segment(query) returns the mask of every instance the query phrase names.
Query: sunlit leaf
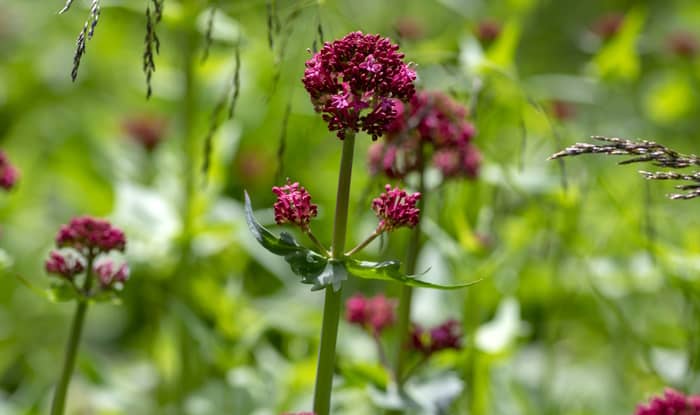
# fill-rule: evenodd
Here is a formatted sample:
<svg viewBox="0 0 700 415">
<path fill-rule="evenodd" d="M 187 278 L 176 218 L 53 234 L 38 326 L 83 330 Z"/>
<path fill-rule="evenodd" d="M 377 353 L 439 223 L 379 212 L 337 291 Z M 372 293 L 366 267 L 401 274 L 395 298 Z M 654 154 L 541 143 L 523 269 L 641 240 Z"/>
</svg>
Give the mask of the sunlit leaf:
<svg viewBox="0 0 700 415">
<path fill-rule="evenodd" d="M 349 273 L 359 278 L 380 280 L 395 281 L 414 287 L 418 287 L 440 289 L 446 290 L 464 288 L 476 284 L 482 280 L 477 280 L 466 283 L 451 285 L 442 285 L 419 280 L 407 275 L 400 270 L 400 261 L 394 261 L 375 262 L 365 261 L 361 261 L 350 259 L 345 264 Z"/>
</svg>

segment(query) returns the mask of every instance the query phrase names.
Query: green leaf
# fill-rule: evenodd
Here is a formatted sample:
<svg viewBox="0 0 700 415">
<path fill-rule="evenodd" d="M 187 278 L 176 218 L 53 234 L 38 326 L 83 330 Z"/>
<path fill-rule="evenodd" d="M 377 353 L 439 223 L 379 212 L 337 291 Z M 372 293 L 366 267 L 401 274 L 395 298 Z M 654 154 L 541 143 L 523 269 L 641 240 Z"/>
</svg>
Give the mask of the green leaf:
<svg viewBox="0 0 700 415">
<path fill-rule="evenodd" d="M 481 281 L 481 279 L 465 283 L 453 285 L 442 285 L 419 280 L 406 275 L 400 269 L 400 261 L 395 261 L 373 262 L 365 261 L 361 261 L 350 259 L 345 264 L 348 272 L 353 275 L 360 278 L 368 279 L 397 281 L 409 286 L 447 290 L 448 289 L 457 289 L 467 287 L 475 284 Z"/>
<path fill-rule="evenodd" d="M 245 215 L 248 226 L 255 239 L 266 249 L 272 253 L 283 257 L 290 266 L 293 273 L 302 277 L 302 283 L 313 285 L 312 290 L 318 290 L 332 284 L 336 290 L 340 288 L 339 284 L 344 280 L 336 265 L 331 265 L 326 257 L 299 244 L 290 233 L 282 232 L 278 238 L 258 222 L 254 216 L 249 195 L 245 191 Z"/>
</svg>

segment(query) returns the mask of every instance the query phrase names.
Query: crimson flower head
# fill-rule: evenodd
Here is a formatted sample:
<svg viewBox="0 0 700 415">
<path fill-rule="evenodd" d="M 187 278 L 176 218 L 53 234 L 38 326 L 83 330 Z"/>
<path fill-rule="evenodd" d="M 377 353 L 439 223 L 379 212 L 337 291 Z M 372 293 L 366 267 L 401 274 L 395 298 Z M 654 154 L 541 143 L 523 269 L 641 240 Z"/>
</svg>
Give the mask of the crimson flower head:
<svg viewBox="0 0 700 415">
<path fill-rule="evenodd" d="M 358 325 L 362 327 L 371 329 L 374 333 L 378 334 L 385 328 L 394 323 L 395 319 L 394 309 L 395 305 L 394 301 L 389 300 L 382 294 L 369 298 L 364 297 L 362 294 L 357 294 L 347 300 L 346 305 L 346 320 L 350 323 Z"/>
<path fill-rule="evenodd" d="M 50 253 L 50 257 L 46 260 L 45 265 L 46 272 L 61 277 L 72 280 L 74 276 L 83 272 L 85 268 L 84 259 L 81 255 L 74 251 L 61 251 L 55 250 Z"/>
<path fill-rule="evenodd" d="M 424 329 L 416 324 L 413 325 L 411 333 L 411 347 L 415 350 L 425 355 L 429 355 L 447 349 L 455 349 L 457 350 L 461 348 L 461 336 L 462 336 L 460 323 L 456 320 L 450 319 L 444 323 L 429 330 Z"/>
<path fill-rule="evenodd" d="M 374 174 L 381 172 L 392 178 L 402 178 L 411 172 L 423 170 L 427 164 L 421 157 L 423 151 L 432 154 L 433 165 L 441 172 L 444 178 L 464 177 L 469 178 L 477 177 L 481 160 L 481 156 L 477 148 L 473 145 L 472 140 L 476 133 L 474 125 L 467 120 L 468 112 L 466 108 L 442 92 L 422 91 L 415 94 L 408 104 L 396 103 L 398 116 L 390 125 L 384 142 L 371 146 L 368 158 L 370 172 Z"/>
<path fill-rule="evenodd" d="M 700 396 L 686 396 L 675 390 L 668 388 L 661 397 L 654 397 L 648 405 L 639 405 L 636 410 L 635 415 L 700 415 Z"/>
<path fill-rule="evenodd" d="M 391 231 L 402 226 L 406 226 L 412 228 L 418 224 L 419 220 L 420 209 L 416 205 L 421 196 L 418 192 L 410 194 L 399 188 L 393 188 L 388 183 L 385 187 L 386 192 L 382 193 L 379 197 L 375 198 L 372 203 L 372 207 L 380 221 L 378 228 L 383 231 Z"/>
<path fill-rule="evenodd" d="M 283 224 L 290 223 L 299 226 L 304 231 L 308 231 L 310 220 L 318 215 L 318 208 L 316 204 L 311 203 L 311 197 L 308 191 L 297 182 L 292 183 L 288 180 L 286 185 L 279 187 L 273 187 L 272 192 L 277 195 L 277 200 L 274 204 L 274 216 L 277 224 Z"/>
<path fill-rule="evenodd" d="M 406 102 L 412 97 L 415 91 L 413 83 L 417 74 L 403 61 L 404 55 L 398 51 L 398 46 L 389 39 L 378 35 L 364 34 L 358 31 L 349 34 L 339 40 L 325 43 L 321 50 L 305 63 L 306 68 L 302 81 L 317 112 L 322 113 L 330 131 L 337 131 L 337 136 L 342 140 L 348 132 L 366 131 L 375 140 L 384 133 L 387 127 L 397 116 L 393 98 Z"/>
<path fill-rule="evenodd" d="M 10 162 L 6 154 L 2 151 L 0 151 L 0 187 L 5 190 L 9 190 L 13 188 L 19 176 L 19 172 Z"/>
<path fill-rule="evenodd" d="M 126 244 L 125 234 L 119 229 L 111 225 L 108 221 L 87 216 L 73 218 L 70 223 L 61 227 L 56 237 L 56 243 L 59 248 L 66 247 L 71 247 L 88 255 L 95 255 L 99 252 L 105 253 L 113 250 L 120 251 L 124 251 Z"/>
</svg>

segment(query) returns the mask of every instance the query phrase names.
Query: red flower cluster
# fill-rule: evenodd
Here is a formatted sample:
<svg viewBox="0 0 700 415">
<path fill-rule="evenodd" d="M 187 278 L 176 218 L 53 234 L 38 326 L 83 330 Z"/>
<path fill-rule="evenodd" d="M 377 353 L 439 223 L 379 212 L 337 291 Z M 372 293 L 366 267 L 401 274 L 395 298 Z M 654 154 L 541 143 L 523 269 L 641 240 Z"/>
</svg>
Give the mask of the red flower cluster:
<svg viewBox="0 0 700 415">
<path fill-rule="evenodd" d="M 428 330 L 426 330 L 416 324 L 413 325 L 411 333 L 411 347 L 415 350 L 426 355 L 430 355 L 436 352 L 447 349 L 461 349 L 461 328 L 459 322 L 451 319 L 440 325 Z"/>
<path fill-rule="evenodd" d="M 635 415 L 700 415 L 700 396 L 686 396 L 679 392 L 669 388 L 665 390 L 664 396 L 660 397 L 654 397 L 648 405 L 639 405 L 636 410 Z"/>
<path fill-rule="evenodd" d="M 369 149 L 369 169 L 374 175 L 382 171 L 387 177 L 400 178 L 411 172 L 423 169 L 425 165 L 419 156 L 424 144 L 428 144 L 433 148 L 432 161 L 434 166 L 439 169 L 446 178 L 461 176 L 472 178 L 477 177 L 481 159 L 481 155 L 471 141 L 476 132 L 473 124 L 466 120 L 468 110 L 445 94 L 438 92 L 420 92 L 415 94 L 407 106 L 396 101 L 398 116 L 389 127 L 385 142 L 375 144 Z"/>
<path fill-rule="evenodd" d="M 0 150 L 0 187 L 6 190 L 9 190 L 13 188 L 19 176 L 18 170 L 12 165 L 4 152 Z"/>
<path fill-rule="evenodd" d="M 382 135 L 396 116 L 396 109 L 392 98 L 404 101 L 410 100 L 415 91 L 413 83 L 416 77 L 416 73 L 403 62 L 404 55 L 398 52 L 398 46 L 380 35 L 367 35 L 360 32 L 353 32 L 331 43 L 325 43 L 321 50 L 305 63 L 306 69 L 302 80 L 316 111 L 323 114 L 323 119 L 328 122 L 330 131 L 337 131 L 338 138 L 343 139 L 348 131 L 358 132 L 362 130 L 371 135 L 373 140 Z"/>
<path fill-rule="evenodd" d="M 56 238 L 56 243 L 59 248 L 66 247 L 71 247 L 79 251 L 85 255 L 93 255 L 99 252 L 108 252 L 113 250 L 120 251 L 124 251 L 126 243 L 124 233 L 119 229 L 112 226 L 108 221 L 94 218 L 87 216 L 72 219 L 68 225 L 63 225 L 60 229 Z"/>
<path fill-rule="evenodd" d="M 311 203 L 311 197 L 308 191 L 297 182 L 291 184 L 288 179 L 286 186 L 278 187 L 273 187 L 272 192 L 277 195 L 277 200 L 274 204 L 274 216 L 277 224 L 281 224 L 290 223 L 299 226 L 304 231 L 308 231 L 310 220 L 318 214 L 317 205 Z"/>
<path fill-rule="evenodd" d="M 395 302 L 388 299 L 382 294 L 369 298 L 364 297 L 362 294 L 357 294 L 346 301 L 346 320 L 350 323 L 355 324 L 367 329 L 372 329 L 375 334 L 379 334 L 383 329 L 394 323 L 395 319 L 394 308 L 395 310 Z"/>
<path fill-rule="evenodd" d="M 415 206 L 422 195 L 418 193 L 409 194 L 405 191 L 399 188 L 392 188 L 388 183 L 385 187 L 386 191 L 372 201 L 372 207 L 380 221 L 378 230 L 387 232 L 399 227 L 405 226 L 412 228 L 418 224 L 419 219 L 420 209 Z"/>
<path fill-rule="evenodd" d="M 125 120 L 122 125 L 123 130 L 127 133 L 132 140 L 143 147 L 146 151 L 151 152 L 162 142 L 165 137 L 165 133 L 167 122 L 165 119 L 152 116 L 140 116 Z"/>
</svg>

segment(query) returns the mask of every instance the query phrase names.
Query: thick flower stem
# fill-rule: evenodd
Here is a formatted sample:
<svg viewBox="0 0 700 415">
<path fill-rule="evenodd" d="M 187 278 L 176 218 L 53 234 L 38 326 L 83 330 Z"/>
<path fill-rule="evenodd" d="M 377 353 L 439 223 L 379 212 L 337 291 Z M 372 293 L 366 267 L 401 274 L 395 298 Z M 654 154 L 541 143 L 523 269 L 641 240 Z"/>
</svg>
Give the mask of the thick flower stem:
<svg viewBox="0 0 700 415">
<path fill-rule="evenodd" d="M 51 415 L 63 415 L 68 389 L 74 368 L 83 326 L 88 306 L 88 301 L 86 297 L 89 293 L 92 283 L 92 255 L 90 255 L 87 262 L 86 275 L 85 281 L 82 292 L 84 296 L 78 300 L 78 304 L 73 319 L 67 345 L 65 352 L 64 362 L 60 378 L 55 390 L 51 410 Z"/>
<path fill-rule="evenodd" d="M 341 307 L 341 289 L 335 291 L 332 286 L 328 286 L 325 291 L 325 297 L 322 327 L 316 380 L 315 386 L 313 412 L 317 415 L 330 415 L 332 384 L 335 362 L 335 355 L 337 336 Z M 345 248 L 350 186 L 351 180 L 355 138 L 353 134 L 347 134 L 343 142 L 343 146 L 340 167 L 331 253 L 332 258 L 341 260 Z"/>
</svg>

